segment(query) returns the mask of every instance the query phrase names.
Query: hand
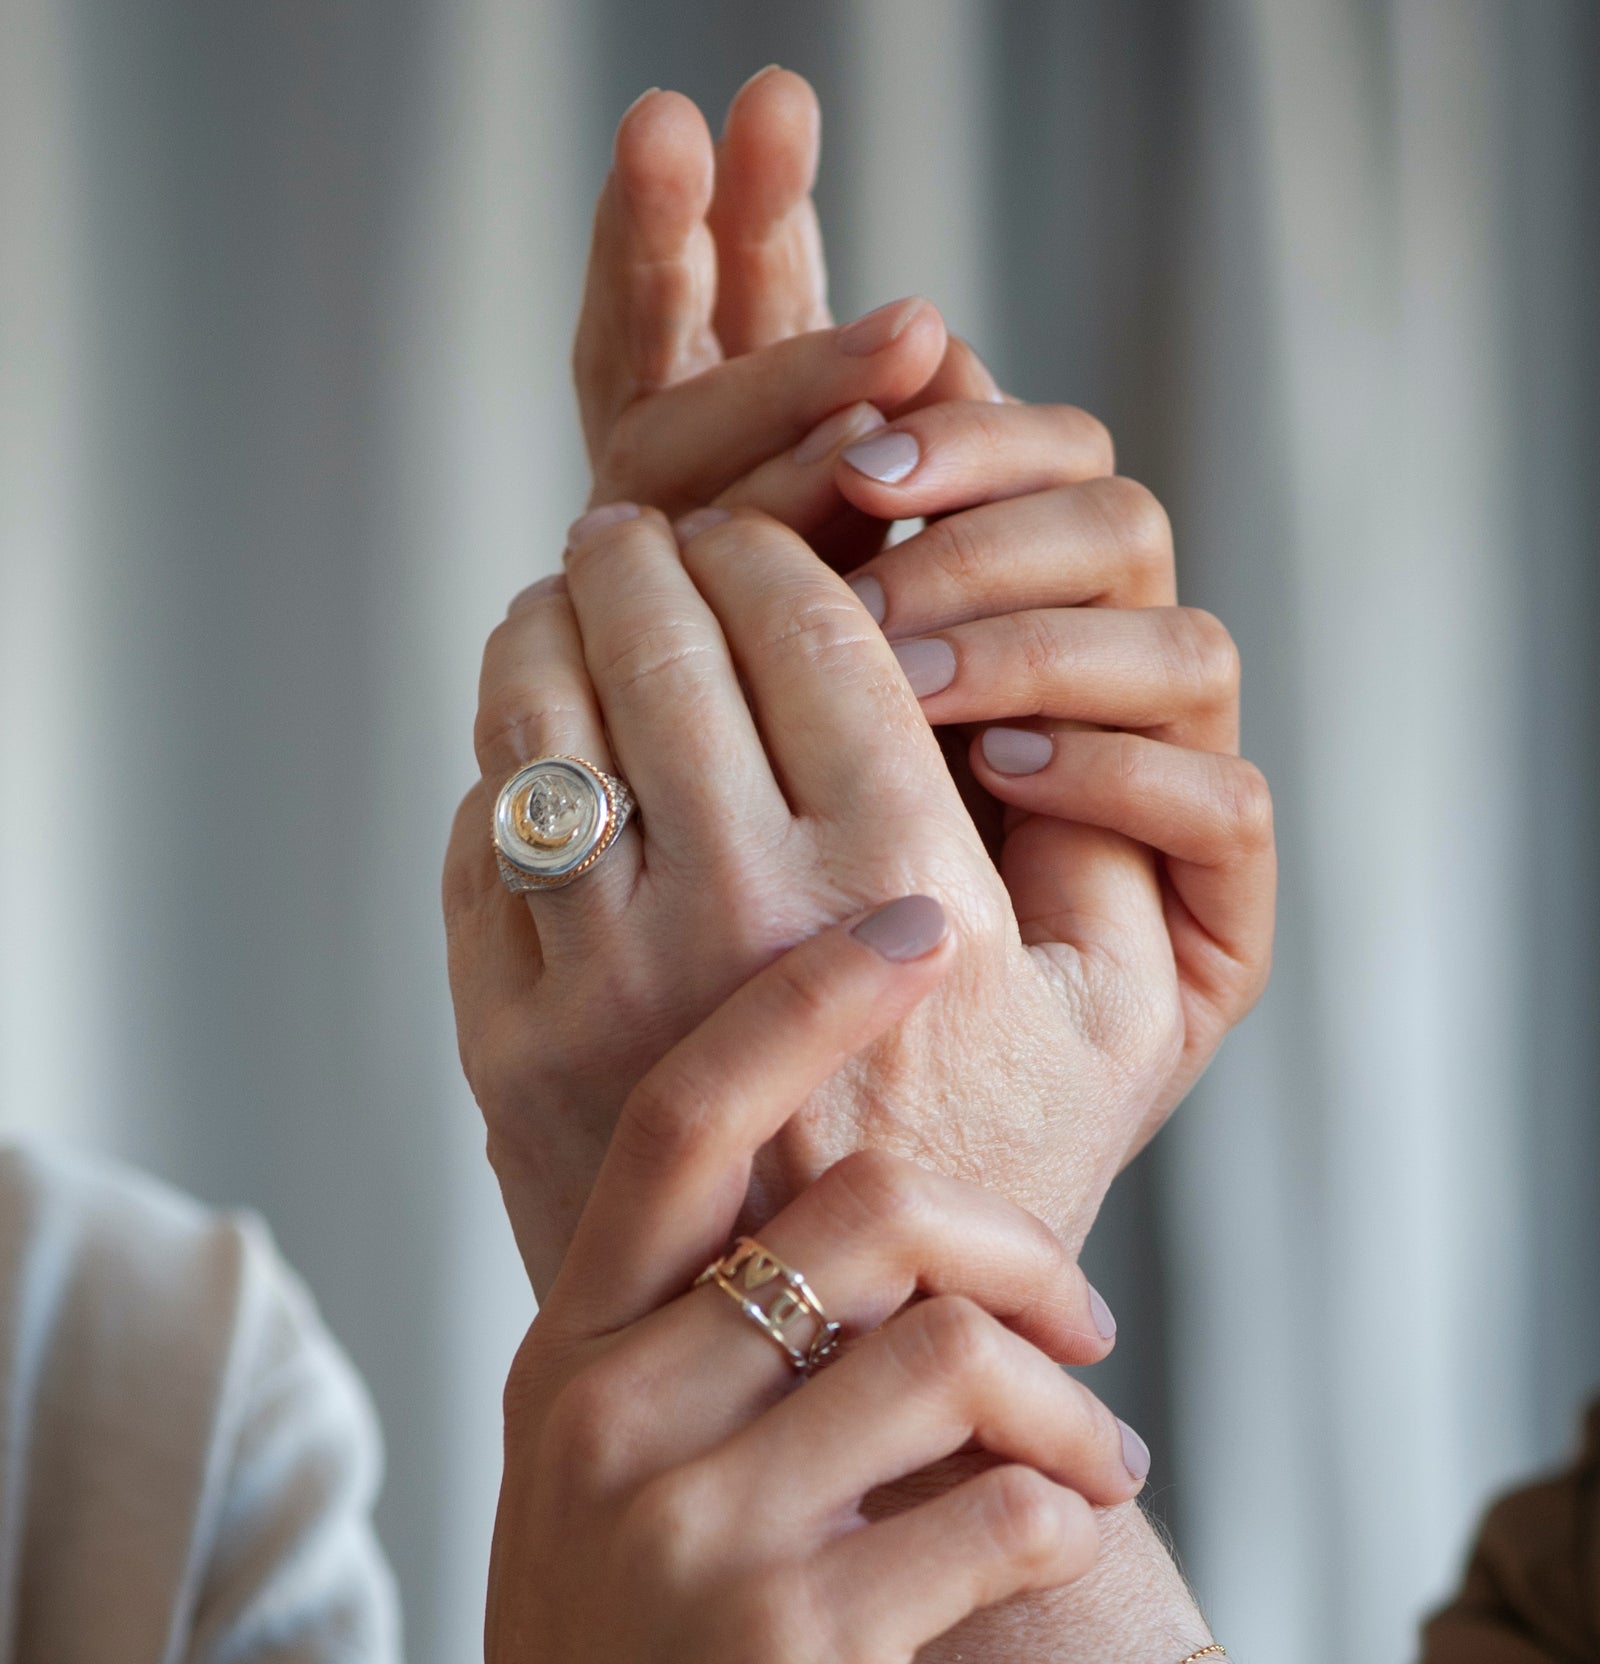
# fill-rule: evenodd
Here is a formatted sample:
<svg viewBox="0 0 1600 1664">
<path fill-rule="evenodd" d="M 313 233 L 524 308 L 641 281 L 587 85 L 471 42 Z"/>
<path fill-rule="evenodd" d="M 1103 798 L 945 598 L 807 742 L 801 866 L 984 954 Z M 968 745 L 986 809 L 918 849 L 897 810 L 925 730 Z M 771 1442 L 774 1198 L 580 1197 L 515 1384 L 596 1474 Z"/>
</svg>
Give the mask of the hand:
<svg viewBox="0 0 1600 1664">
<path fill-rule="evenodd" d="M 891 304 L 840 330 L 830 329 L 820 237 L 809 194 L 815 171 L 819 126 L 815 97 L 800 77 L 775 70 L 754 78 L 734 101 L 716 157 L 703 117 L 691 101 L 670 91 L 647 94 L 624 116 L 617 133 L 614 164 L 598 203 L 573 369 L 594 479 L 592 503 L 635 499 L 674 514 L 705 504 L 763 463 L 803 442 L 819 423 L 861 400 L 894 409 L 931 382 L 946 354 L 947 334 L 934 307 L 914 299 Z"/>
<path fill-rule="evenodd" d="M 1047 940 L 1022 941 L 1009 901 L 890 646 L 853 593 L 789 531 L 741 513 L 678 543 L 657 513 L 612 506 L 575 528 L 566 584 L 526 598 L 495 633 L 486 652 L 477 741 L 483 777 L 458 816 L 445 876 L 452 976 L 463 1062 L 489 1125 L 490 1148 L 535 1287 L 548 1287 L 627 1092 L 666 1049 L 774 954 L 888 890 L 931 889 L 960 922 L 959 973 L 939 996 L 787 1128 L 759 1169 L 751 1215 L 763 1220 L 841 1155 L 874 1144 L 994 1185 L 1050 1221 L 1075 1246 L 1168 1080 L 1183 1042 L 1172 955 L 1151 855 L 1119 834 L 1079 826 Z M 571 751 L 624 774 L 641 802 L 641 822 L 572 887 L 519 900 L 502 889 L 486 835 L 495 790 L 525 759 Z"/>
<path fill-rule="evenodd" d="M 1149 1464 L 1141 1442 L 1056 1364 L 1102 1357 L 1107 1347 L 1082 1274 L 1039 1222 L 991 1195 L 882 1156 L 858 1156 L 831 1169 L 764 1228 L 763 1247 L 804 1271 L 827 1312 L 860 1340 L 800 1391 L 790 1366 L 715 1286 L 679 1293 L 724 1245 L 747 1188 L 753 1154 L 844 1060 L 903 1018 L 957 962 L 937 906 L 911 896 L 798 946 L 737 992 L 659 1063 L 629 1098 L 567 1261 L 515 1361 L 506 1390 L 506 1465 L 490 1580 L 486 1656 L 583 1658 L 598 1663 L 906 1659 L 981 1606 L 1077 1580 L 1094 1562 L 1099 1540 L 1091 1505 L 1121 1505 L 1138 1492 Z M 865 1506 L 870 1492 L 974 1441 L 1003 1464 L 890 1519 Z"/>
<path fill-rule="evenodd" d="M 1065 407 L 944 403 L 911 413 L 842 455 L 837 487 L 863 513 L 890 518 L 927 517 L 927 528 L 852 572 L 849 583 L 891 640 L 932 724 L 962 741 L 950 751 L 968 806 L 997 856 L 1024 941 L 1039 946 L 1056 939 L 1084 890 L 1084 864 L 1103 858 L 1106 846 L 1078 829 L 1101 828 L 1149 848 L 1155 889 L 1118 900 L 1119 911 L 1158 905 L 1170 947 L 1148 963 L 1147 996 L 1177 1002 L 1183 1040 L 1171 1076 L 1142 1113 L 1130 1158 L 1190 1088 L 1224 1037 L 1257 1001 L 1270 971 L 1276 880 L 1271 797 L 1260 771 L 1239 757 L 1239 656 L 1226 628 L 1211 614 L 1178 606 L 1171 523 L 1148 489 L 1110 472 L 1104 431 L 1079 411 Z"/>
<path fill-rule="evenodd" d="M 826 321 L 821 243 L 810 195 L 820 122 L 812 89 L 787 71 L 764 71 L 735 98 L 716 157 L 700 111 L 677 94 L 648 94 L 625 116 L 597 218 L 577 360 L 580 403 L 597 463 L 596 495 L 757 508 L 801 532 L 837 567 L 854 573 L 870 611 L 883 618 L 884 582 L 892 574 L 891 638 L 992 621 L 943 639 L 961 658 L 958 678 L 925 705 L 935 724 L 951 724 L 946 749 L 962 795 L 1000 866 L 1027 941 L 1046 940 L 1080 863 L 1098 854 L 1057 820 L 1110 829 L 1151 846 L 1170 932 L 1183 1039 L 1174 1069 L 1125 1152 L 1131 1158 L 1193 1084 L 1224 1037 L 1257 1000 L 1269 970 L 1276 874 L 1270 796 L 1257 770 L 1238 759 L 1238 658 L 1226 630 L 1211 616 L 1177 608 L 1171 527 L 1158 502 L 1135 482 L 1115 477 L 1110 435 L 1081 410 L 999 403 L 994 380 L 967 345 L 949 338 L 943 361 L 886 434 L 882 413 L 868 401 L 847 405 L 737 479 L 727 434 L 786 445 L 816 413 L 819 385 L 841 391 L 831 340 L 787 341 L 787 335 Z M 969 746 L 977 721 L 1051 718 L 1039 742 L 1001 736 L 987 742 L 1002 767 Z M 922 518 L 930 528 L 867 566 L 890 520 Z M 1066 608 L 1164 608 L 1111 621 Z M 902 353 L 879 367 L 900 374 L 928 364 Z M 938 648 L 914 648 L 926 676 Z M 1083 724 L 1124 729 L 1124 735 L 1087 735 Z"/>
</svg>

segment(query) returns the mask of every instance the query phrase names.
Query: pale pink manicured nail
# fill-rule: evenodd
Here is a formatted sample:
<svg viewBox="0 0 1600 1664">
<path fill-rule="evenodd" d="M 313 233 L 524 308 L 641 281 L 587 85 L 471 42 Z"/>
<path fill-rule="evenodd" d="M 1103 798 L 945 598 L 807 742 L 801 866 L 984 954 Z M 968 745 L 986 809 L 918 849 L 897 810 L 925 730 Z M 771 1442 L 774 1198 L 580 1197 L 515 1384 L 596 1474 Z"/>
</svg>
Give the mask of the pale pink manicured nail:
<svg viewBox="0 0 1600 1664">
<path fill-rule="evenodd" d="M 732 518 L 728 510 L 715 506 L 706 506 L 689 512 L 674 522 L 674 532 L 680 542 L 687 542 L 698 534 Z"/>
<path fill-rule="evenodd" d="M 945 640 L 935 637 L 907 641 L 893 644 L 893 650 L 914 693 L 920 698 L 934 694 L 949 686 L 954 679 L 957 666 L 954 651 Z"/>
<path fill-rule="evenodd" d="M 886 959 L 896 962 L 914 961 L 930 952 L 943 940 L 947 929 L 944 910 L 934 898 L 923 895 L 910 895 L 886 904 L 868 915 L 852 927 L 851 934 Z"/>
<path fill-rule="evenodd" d="M 530 601 L 548 595 L 566 591 L 566 578 L 564 573 L 555 573 L 540 579 L 521 590 L 508 605 L 507 612 L 508 616 Z"/>
<path fill-rule="evenodd" d="M 883 350 L 892 343 L 925 303 L 921 297 L 908 297 L 876 308 L 837 330 L 836 343 L 840 351 L 848 356 L 868 356 Z"/>
<path fill-rule="evenodd" d="M 743 83 L 734 96 L 735 100 L 758 81 L 782 67 L 779 63 L 773 62 L 754 73 Z"/>
<path fill-rule="evenodd" d="M 831 455 L 836 448 L 851 440 L 882 427 L 887 419 L 871 404 L 861 403 L 830 415 L 793 449 L 792 459 L 797 466 L 811 466 Z"/>
<path fill-rule="evenodd" d="M 642 511 L 639 505 L 631 502 L 615 502 L 600 506 L 579 517 L 568 529 L 566 542 L 569 549 L 578 547 L 585 541 L 603 529 L 640 516 Z"/>
<path fill-rule="evenodd" d="M 977 366 L 987 381 L 988 385 L 987 400 L 992 403 L 1001 404 L 1006 403 L 1005 396 L 998 383 L 986 364 L 979 360 Z"/>
<path fill-rule="evenodd" d="M 875 623 L 881 625 L 886 615 L 886 597 L 883 587 L 877 578 L 868 573 L 848 580 L 850 586 Z"/>
<path fill-rule="evenodd" d="M 1117 1332 L 1116 1320 L 1105 1300 L 1093 1286 L 1089 1284 L 1088 1291 L 1091 1314 L 1101 1339 L 1108 1340 L 1114 1338 Z"/>
<path fill-rule="evenodd" d="M 652 86 L 640 94 L 628 107 L 619 119 L 619 127 L 643 101 L 662 89 L 657 86 Z"/>
<path fill-rule="evenodd" d="M 1151 1465 L 1151 1454 L 1144 1440 L 1130 1427 L 1119 1419 L 1118 1424 L 1121 1434 L 1122 1454 L 1125 1466 L 1131 1477 L 1142 1483 L 1148 1476 Z"/>
<path fill-rule="evenodd" d="M 914 436 L 906 432 L 894 431 L 873 434 L 846 447 L 841 454 L 843 460 L 853 468 L 880 483 L 895 484 L 905 479 L 917 466 L 921 458 L 920 448 Z"/>
<path fill-rule="evenodd" d="M 1016 776 L 1038 772 L 1047 765 L 1053 754 L 1053 740 L 1049 735 L 1027 730 L 996 726 L 985 729 L 981 742 L 982 753 L 986 762 L 999 773 Z"/>
</svg>

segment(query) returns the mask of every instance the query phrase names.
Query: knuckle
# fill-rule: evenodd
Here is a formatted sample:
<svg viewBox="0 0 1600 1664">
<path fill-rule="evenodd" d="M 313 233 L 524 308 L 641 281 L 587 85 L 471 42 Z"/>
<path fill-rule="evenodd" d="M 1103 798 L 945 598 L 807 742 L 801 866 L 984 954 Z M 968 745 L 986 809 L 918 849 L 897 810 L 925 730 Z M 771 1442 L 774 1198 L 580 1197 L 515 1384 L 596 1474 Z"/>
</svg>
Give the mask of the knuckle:
<svg viewBox="0 0 1600 1664">
<path fill-rule="evenodd" d="M 560 696 L 561 677 L 547 675 L 551 667 L 541 657 L 527 658 L 524 628 L 529 612 L 548 602 L 534 601 L 521 608 L 517 617 L 498 624 L 486 643 L 472 740 L 479 758 L 493 767 L 543 725 L 560 720 L 573 710 L 573 702 Z M 551 598 L 566 606 L 564 598 Z"/>
<path fill-rule="evenodd" d="M 836 1163 L 819 1182 L 828 1187 L 828 1202 L 843 1228 L 900 1238 L 916 1233 L 929 1212 L 929 1175 L 913 1163 L 876 1148 L 857 1150 Z"/>
<path fill-rule="evenodd" d="M 1127 559 L 1141 566 L 1165 565 L 1172 559 L 1173 537 L 1170 518 L 1164 506 L 1152 491 L 1140 482 L 1126 476 L 1114 475 L 1089 483 L 1093 498 L 1105 524 Z"/>
<path fill-rule="evenodd" d="M 1175 672 L 1182 679 L 1211 696 L 1224 699 L 1236 696 L 1240 680 L 1240 654 L 1232 635 L 1215 615 L 1197 608 L 1180 607 L 1171 609 L 1164 615 L 1168 627 L 1167 649 Z"/>
<path fill-rule="evenodd" d="M 474 1091 L 483 1102 L 520 1108 L 528 1102 L 539 1073 L 537 1066 L 543 1055 L 529 1040 L 528 1012 L 519 1005 L 498 1005 L 476 1025 L 469 1042 L 467 1035 L 460 1035 L 463 1068 Z"/>
<path fill-rule="evenodd" d="M 654 493 L 648 487 L 643 466 L 644 442 L 637 407 L 630 407 L 618 417 L 605 436 L 602 454 L 596 458 L 596 484 L 603 499 L 655 501 Z M 585 378 L 585 371 L 579 368 L 576 373 L 581 386 Z M 595 361 L 600 362 L 605 355 L 597 351 Z"/>
<path fill-rule="evenodd" d="M 1063 1504 L 1061 1491 L 1036 1470 L 1018 1465 L 993 1470 L 982 1484 L 982 1528 L 1005 1560 L 1034 1570 L 1053 1565 L 1068 1547 L 1075 1535 Z"/>
<path fill-rule="evenodd" d="M 1019 663 L 1029 683 L 1041 697 L 1059 683 L 1065 659 L 1064 644 L 1047 610 L 1015 613 L 1006 621 L 1013 636 L 1013 653 L 1015 662 Z"/>
<path fill-rule="evenodd" d="M 983 580 L 992 562 L 992 546 L 979 535 L 974 517 L 958 513 L 937 521 L 925 529 L 918 541 L 919 562 L 930 564 L 935 572 L 954 588 L 963 593 Z"/>
<path fill-rule="evenodd" d="M 637 1085 L 625 1101 L 614 1136 L 623 1149 L 641 1161 L 667 1166 L 676 1165 L 699 1145 L 713 1119 L 713 1097 L 700 1082 L 682 1068 L 658 1069 Z"/>
<path fill-rule="evenodd" d="M 554 1395 L 543 1422 L 540 1449 L 544 1464 L 568 1493 L 603 1491 L 627 1442 L 626 1433 L 638 1397 L 636 1385 L 620 1378 L 616 1371 L 593 1365 L 572 1376 Z"/>
<path fill-rule="evenodd" d="M 825 1023 L 833 1008 L 837 976 L 830 957 L 808 952 L 791 952 L 774 963 L 771 971 L 775 1021 L 806 1029 Z"/>
<path fill-rule="evenodd" d="M 541 701 L 530 689 L 518 686 L 496 691 L 480 705 L 474 722 L 473 742 L 476 755 L 488 766 L 495 766 L 521 753 L 536 735 L 563 719 L 562 711 Z"/>
<path fill-rule="evenodd" d="M 713 655 L 713 644 L 706 632 L 691 621 L 668 616 L 654 618 L 623 634 L 599 668 L 597 681 L 616 693 L 627 693 L 646 684 L 669 680 L 692 682 L 701 664 Z"/>
<path fill-rule="evenodd" d="M 862 608 L 833 585 L 824 586 L 809 580 L 793 586 L 790 593 L 775 609 L 765 644 L 770 650 L 798 652 L 822 667 L 833 666 L 859 658 L 861 648 L 873 639 L 862 626 Z"/>
<path fill-rule="evenodd" d="M 1115 445 L 1110 431 L 1100 419 L 1076 407 L 1063 407 L 1069 423 L 1069 430 L 1074 447 L 1082 452 L 1091 477 L 1109 476 L 1115 473 Z"/>
<path fill-rule="evenodd" d="M 1263 773 L 1255 764 L 1240 758 L 1227 758 L 1222 777 L 1222 789 L 1226 795 L 1225 812 L 1234 832 L 1235 841 L 1247 850 L 1255 851 L 1271 847 L 1274 841 L 1274 810 L 1271 789 Z"/>
<path fill-rule="evenodd" d="M 973 401 L 954 408 L 966 447 L 982 456 L 1005 456 L 1015 448 L 1017 406 Z"/>
<path fill-rule="evenodd" d="M 685 1582 L 719 1511 L 716 1499 L 709 1494 L 704 1475 L 693 1465 L 672 1469 L 647 1481 L 628 1501 L 619 1524 L 619 1539 L 624 1559 L 634 1575 L 647 1586 Z"/>
<path fill-rule="evenodd" d="M 914 1307 L 889 1333 L 904 1330 L 903 1340 L 914 1348 L 924 1373 L 947 1384 L 963 1382 L 985 1371 L 993 1360 L 995 1343 L 994 1322 L 975 1302 L 960 1296 L 937 1296 Z"/>
</svg>

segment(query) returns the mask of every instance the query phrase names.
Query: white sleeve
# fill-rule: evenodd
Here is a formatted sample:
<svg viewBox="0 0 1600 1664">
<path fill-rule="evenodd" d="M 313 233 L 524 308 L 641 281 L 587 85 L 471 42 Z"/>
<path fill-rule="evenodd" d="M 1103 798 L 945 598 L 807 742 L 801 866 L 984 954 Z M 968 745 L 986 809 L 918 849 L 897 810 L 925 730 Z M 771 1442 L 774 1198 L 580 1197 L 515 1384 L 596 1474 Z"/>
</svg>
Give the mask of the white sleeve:
<svg viewBox="0 0 1600 1664">
<path fill-rule="evenodd" d="M 392 1664 L 400 1658 L 397 1610 L 390 1575 L 372 1530 L 371 1513 L 381 1478 L 382 1457 L 376 1419 L 357 1374 L 325 1331 L 306 1292 L 279 1259 L 258 1221 L 234 1221 L 245 1247 L 236 1356 L 236 1419 L 226 1435 L 225 1471 L 196 1596 L 185 1664 Z"/>
<path fill-rule="evenodd" d="M 0 1664 L 395 1664 L 400 1655 L 398 1603 L 369 1518 L 382 1467 L 377 1423 L 359 1381 L 256 1220 L 214 1214 L 144 1177 L 73 1156 L 0 1150 Z"/>
</svg>

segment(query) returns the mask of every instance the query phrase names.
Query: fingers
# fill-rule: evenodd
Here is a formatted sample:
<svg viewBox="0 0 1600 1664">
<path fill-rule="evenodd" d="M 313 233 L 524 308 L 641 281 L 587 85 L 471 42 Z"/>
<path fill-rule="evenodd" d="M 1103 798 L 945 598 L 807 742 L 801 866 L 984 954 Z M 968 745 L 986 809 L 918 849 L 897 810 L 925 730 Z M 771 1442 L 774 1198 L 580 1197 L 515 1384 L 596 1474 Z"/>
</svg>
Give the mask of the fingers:
<svg viewBox="0 0 1600 1664">
<path fill-rule="evenodd" d="M 607 771 L 612 767 L 599 710 L 592 693 L 575 615 L 563 580 L 547 580 L 516 597 L 506 618 L 489 636 L 481 666 L 474 746 L 480 770 L 496 787 L 525 762 L 553 753 L 577 753 Z"/>
<path fill-rule="evenodd" d="M 830 1316 L 856 1335 L 876 1328 L 915 1295 L 953 1294 L 970 1299 L 1063 1363 L 1090 1364 L 1106 1357 L 1115 1335 L 1115 1321 L 1058 1237 L 1041 1220 L 999 1194 L 875 1150 L 861 1150 L 834 1165 L 761 1230 L 761 1243 L 787 1263 L 802 1267 Z"/>
<path fill-rule="evenodd" d="M 943 1295 L 911 1307 L 701 1460 L 757 1541 L 765 1528 L 791 1532 L 796 1518 L 820 1523 L 845 1518 L 868 1491 L 918 1471 L 975 1441 L 988 1453 L 1027 1464 L 1100 1506 L 1122 1503 L 1137 1494 L 1149 1469 L 1148 1451 L 1085 1386 L 975 1303 Z M 773 1495 L 772 1474 L 785 1475 L 781 1496 Z"/>
<path fill-rule="evenodd" d="M 1177 600 L 1171 524 L 1153 494 L 1136 482 L 1113 475 L 976 507 L 936 519 L 917 535 L 884 550 L 851 574 L 851 584 L 891 638 L 917 634 L 974 619 L 1039 608 L 1087 605 L 1123 608 L 1170 606 Z"/>
<path fill-rule="evenodd" d="M 896 418 L 888 427 L 844 450 L 836 478 L 841 493 L 863 511 L 883 519 L 914 518 L 1111 475 L 1115 461 L 1109 434 L 1099 420 L 1073 407 L 982 402 L 946 402 Z"/>
<path fill-rule="evenodd" d="M 899 416 L 931 404 L 951 401 L 1012 402 L 1001 392 L 993 375 L 976 351 L 963 339 L 951 335 L 943 360 L 931 381 L 910 400 L 894 413 Z"/>
<path fill-rule="evenodd" d="M 875 1150 L 861 1150 L 836 1163 L 760 1230 L 760 1244 L 783 1263 L 800 1268 L 828 1315 L 850 1336 L 871 1332 L 917 1295 L 959 1295 L 974 1301 L 1060 1362 L 1086 1366 L 1108 1355 L 1115 1335 L 1115 1321 L 1060 1240 L 1041 1220 L 996 1193 Z M 714 1344 L 733 1360 L 741 1314 L 713 1288 L 698 1296 L 720 1334 Z M 773 1369 L 789 1367 L 774 1347 L 749 1348 L 750 1380 L 765 1385 Z"/>
<path fill-rule="evenodd" d="M 722 490 L 773 456 L 796 445 L 827 416 L 862 400 L 880 407 L 897 403 L 922 386 L 937 367 L 947 336 L 942 318 L 930 303 L 913 297 L 886 305 L 847 325 L 793 337 L 725 362 L 667 388 L 620 418 L 595 487 L 602 500 L 625 495 L 677 514 L 713 501 Z"/>
<path fill-rule="evenodd" d="M 1269 971 L 1275 902 L 1276 863 L 1270 794 L 1258 769 L 1238 757 L 1188 750 L 1130 734 L 989 728 L 973 742 L 970 761 L 980 783 L 1002 801 L 1032 814 L 1105 827 L 1164 854 L 1175 905 L 1168 906 L 1168 926 L 1189 989 L 1226 1027 L 1239 1020 L 1261 994 Z"/>
<path fill-rule="evenodd" d="M 657 513 L 614 503 L 587 515 L 572 528 L 566 557 L 568 591 L 582 644 L 585 667 L 621 772 L 639 801 L 649 860 L 652 851 L 668 860 L 708 852 L 718 838 L 746 839 L 788 822 L 788 811 L 775 785 L 718 622 L 684 568 L 674 536 Z"/>
<path fill-rule="evenodd" d="M 817 1322 L 801 1309 L 782 1306 L 784 1285 L 773 1274 L 772 1260 L 798 1270 L 847 1341 L 872 1332 L 916 1297 L 950 1295 L 972 1300 L 1061 1364 L 1087 1365 L 1103 1360 L 1115 1340 L 1115 1320 L 1063 1244 L 1041 1221 L 1002 1196 L 875 1150 L 861 1150 L 833 1165 L 760 1230 L 758 1249 L 732 1269 L 734 1287 L 775 1316 L 787 1343 L 803 1353 L 817 1338 Z M 714 1447 L 757 1415 L 795 1380 L 791 1361 L 718 1286 L 703 1286 L 641 1325 L 628 1344 L 664 1384 L 655 1406 L 672 1430 L 657 1449 L 663 1460 L 689 1460 Z M 708 1395 L 697 1381 L 705 1357 L 718 1358 L 717 1392 Z"/>
<path fill-rule="evenodd" d="M 840 498 L 835 482 L 835 461 L 844 446 L 884 426 L 884 417 L 871 403 L 859 402 L 830 414 L 795 446 L 767 460 L 722 492 L 711 506 L 725 509 L 748 508 L 767 515 L 811 541 L 843 515 L 876 527 L 881 538 L 883 523 L 868 520 Z"/>
<path fill-rule="evenodd" d="M 506 619 L 491 633 L 483 654 L 473 746 L 488 790 L 482 820 L 474 833 L 482 844 L 469 870 L 492 876 L 488 902 L 518 916 L 530 912 L 549 926 L 581 916 L 596 926 L 610 919 L 633 892 L 640 872 L 640 841 L 633 828 L 626 829 L 579 887 L 530 892 L 522 905 L 511 906 L 492 859 L 489 828 L 494 796 L 516 770 L 536 757 L 574 754 L 609 774 L 615 767 L 592 688 L 576 617 L 564 581 L 557 577 L 533 586 L 514 599 Z M 540 945 L 545 955 L 562 950 L 559 931 L 547 932 Z"/>
<path fill-rule="evenodd" d="M 719 258 L 715 327 L 725 355 L 732 358 L 794 335 L 827 327 L 826 276 L 819 225 L 812 197 L 820 143 L 820 112 L 815 94 L 804 78 L 774 66 L 752 78 L 733 99 L 717 151 L 715 193 L 708 216 Z"/>
<path fill-rule="evenodd" d="M 1234 751 L 1238 745 L 1239 655 L 1230 635 L 1213 615 L 1191 608 L 1105 609 L 1055 608 L 986 618 L 893 644 L 929 720 L 936 724 L 1046 717 L 1141 731 L 1160 740 L 1210 751 Z"/>
<path fill-rule="evenodd" d="M 705 1262 L 725 1245 L 748 1186 L 751 1158 L 810 1092 L 926 996 L 947 971 L 954 955 L 942 909 L 928 897 L 904 897 L 847 926 L 837 926 L 791 950 L 747 983 L 661 1061 L 629 1096 L 567 1258 L 545 1310 L 598 1334 L 633 1322 L 683 1290 Z"/>
<path fill-rule="evenodd" d="M 931 782 L 948 782 L 948 771 L 886 642 L 841 579 L 826 569 L 800 538 L 769 520 L 743 513 L 712 523 L 700 516 L 683 545 L 683 562 L 722 625 L 775 773 L 794 814 L 830 820 L 856 813 L 869 795 L 881 813 L 897 787 L 923 793 Z"/>
<path fill-rule="evenodd" d="M 697 107 L 681 94 L 652 90 L 624 115 L 616 136 L 613 166 L 598 203 L 574 354 L 574 369 L 583 424 L 592 460 L 597 460 L 619 415 L 638 394 L 695 375 L 721 357 L 711 325 L 716 283 L 716 250 L 705 218 L 712 195 L 713 155 L 710 134 Z"/>
<path fill-rule="evenodd" d="M 992 1469 L 919 1506 L 834 1540 L 818 1552 L 810 1573 L 814 1608 L 825 1614 L 839 1641 L 822 1656 L 907 1659 L 977 1610 L 1023 1593 L 1075 1583 L 1095 1565 L 1100 1549 L 1098 1525 L 1090 1505 L 1075 1490 L 1055 1484 L 1031 1468 L 1013 1465 Z"/>
</svg>

